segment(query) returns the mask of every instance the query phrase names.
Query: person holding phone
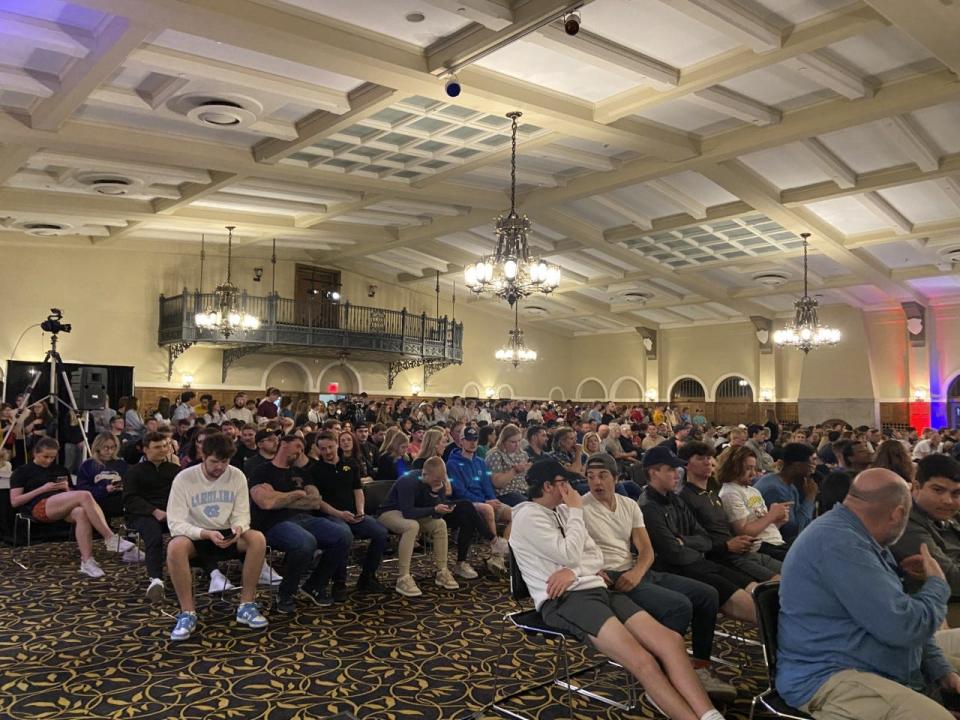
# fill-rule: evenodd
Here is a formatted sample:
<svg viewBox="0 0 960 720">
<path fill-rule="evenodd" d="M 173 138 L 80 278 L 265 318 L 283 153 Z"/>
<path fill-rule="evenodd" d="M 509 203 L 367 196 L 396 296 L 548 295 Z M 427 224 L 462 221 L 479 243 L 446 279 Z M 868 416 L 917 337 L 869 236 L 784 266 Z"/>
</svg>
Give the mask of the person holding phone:
<svg viewBox="0 0 960 720">
<path fill-rule="evenodd" d="M 33 450 L 33 461 L 16 469 L 11 477 L 10 503 L 14 507 L 28 511 L 36 522 L 52 523 L 62 520 L 76 526 L 76 541 L 81 555 L 80 572 L 92 578 L 102 578 L 105 574 L 93 556 L 93 529 L 102 535 L 107 551 L 125 553 L 135 548 L 134 544 L 117 536 L 108 524 L 100 507 L 90 492 L 83 490 L 71 490 L 71 478 L 68 470 L 57 463 L 60 446 L 56 439 L 44 437 L 38 440 Z"/>
<path fill-rule="evenodd" d="M 129 468 L 129 464 L 117 456 L 118 445 L 112 433 L 100 433 L 91 444 L 91 457 L 82 463 L 77 473 L 77 489 L 89 491 L 94 497 L 107 517 L 117 517 L 123 514 L 123 479 Z"/>
<path fill-rule="evenodd" d="M 235 452 L 234 441 L 221 433 L 210 433 L 201 446 L 201 463 L 181 471 L 173 480 L 166 508 L 166 520 L 172 536 L 167 549 L 167 568 L 181 608 L 170 640 L 181 641 L 189 638 L 197 625 L 190 560 L 196 558 L 203 562 L 243 558 L 242 584 L 236 622 L 259 631 L 268 625 L 255 600 L 255 594 L 266 551 L 266 541 L 262 533 L 251 528 L 250 502 L 246 479 L 242 472 L 229 463 Z"/>
</svg>

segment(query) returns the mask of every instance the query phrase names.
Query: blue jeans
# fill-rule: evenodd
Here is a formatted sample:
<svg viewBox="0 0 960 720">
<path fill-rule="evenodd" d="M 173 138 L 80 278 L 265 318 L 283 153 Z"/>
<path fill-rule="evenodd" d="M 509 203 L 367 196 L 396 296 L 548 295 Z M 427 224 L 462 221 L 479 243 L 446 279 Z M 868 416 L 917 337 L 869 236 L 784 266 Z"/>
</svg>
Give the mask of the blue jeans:
<svg viewBox="0 0 960 720">
<path fill-rule="evenodd" d="M 304 584 L 307 589 L 323 588 L 331 578 L 346 574 L 347 557 L 353 538 L 350 530 L 327 517 L 317 517 L 304 513 L 275 525 L 265 533 L 268 545 L 285 553 L 283 579 L 279 588 L 279 594 L 284 597 L 291 597 L 298 591 L 301 578 L 308 570 L 318 549 L 323 551 L 321 558 L 313 572 Z"/>
<path fill-rule="evenodd" d="M 324 515 L 324 519 L 336 524 L 350 533 L 351 543 L 353 538 L 370 540 L 360 574 L 374 576 L 381 563 L 385 548 L 389 540 L 389 530 L 375 518 L 371 516 L 366 516 L 357 523 L 349 523 L 337 518 Z M 334 573 L 333 578 L 334 582 L 345 582 L 347 574 L 345 564 L 342 570 Z"/>
<path fill-rule="evenodd" d="M 719 597 L 716 589 L 702 582 L 677 575 L 650 570 L 636 587 L 626 593 L 629 598 L 663 625 L 682 635 L 691 627 L 692 655 L 697 659 L 710 660 L 719 605 Z M 623 573 L 608 570 L 607 574 L 614 582 Z"/>
</svg>

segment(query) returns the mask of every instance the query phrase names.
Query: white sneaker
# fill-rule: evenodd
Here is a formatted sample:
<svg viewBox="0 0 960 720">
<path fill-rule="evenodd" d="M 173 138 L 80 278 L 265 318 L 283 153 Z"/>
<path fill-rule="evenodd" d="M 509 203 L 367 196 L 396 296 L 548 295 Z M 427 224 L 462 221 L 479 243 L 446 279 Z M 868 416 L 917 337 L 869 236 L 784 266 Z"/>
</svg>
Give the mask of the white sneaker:
<svg viewBox="0 0 960 720">
<path fill-rule="evenodd" d="M 505 574 L 507 571 L 503 555 L 494 554 L 487 559 L 486 564 L 488 569 L 497 574 Z"/>
<path fill-rule="evenodd" d="M 211 579 L 207 594 L 213 594 L 232 591 L 237 589 L 222 572 L 218 570 L 214 570 L 211 574 Z"/>
<path fill-rule="evenodd" d="M 500 537 L 496 537 L 490 544 L 491 552 L 498 555 L 506 555 L 509 549 L 508 541 Z"/>
<path fill-rule="evenodd" d="M 457 576 L 468 580 L 475 579 L 479 576 L 476 570 L 466 561 L 455 563 L 453 570 L 453 574 Z"/>
<path fill-rule="evenodd" d="M 165 588 L 164 582 L 159 578 L 152 578 L 146 591 L 146 597 L 150 602 L 157 603 L 163 599 Z"/>
<path fill-rule="evenodd" d="M 398 593 L 407 597 L 418 597 L 422 595 L 422 592 L 411 575 L 405 575 L 398 578 L 395 588 Z"/>
<path fill-rule="evenodd" d="M 104 572 L 93 557 L 80 561 L 80 572 L 92 578 L 99 578 L 105 576 Z"/>
<path fill-rule="evenodd" d="M 145 561 L 145 553 L 135 546 L 125 552 L 124 552 L 121 558 L 124 563 L 137 563 Z"/>
<path fill-rule="evenodd" d="M 111 552 L 125 552 L 136 547 L 133 543 L 120 537 L 118 534 L 114 534 L 112 537 L 104 540 L 104 544 L 106 549 Z"/>
<path fill-rule="evenodd" d="M 445 589 L 454 590 L 461 588 L 454 578 L 449 569 L 444 568 L 438 571 L 435 580 L 436 585 Z"/>
<path fill-rule="evenodd" d="M 263 585 L 279 585 L 283 579 L 280 575 L 265 562 L 264 561 L 258 580 L 258 584 Z"/>
</svg>

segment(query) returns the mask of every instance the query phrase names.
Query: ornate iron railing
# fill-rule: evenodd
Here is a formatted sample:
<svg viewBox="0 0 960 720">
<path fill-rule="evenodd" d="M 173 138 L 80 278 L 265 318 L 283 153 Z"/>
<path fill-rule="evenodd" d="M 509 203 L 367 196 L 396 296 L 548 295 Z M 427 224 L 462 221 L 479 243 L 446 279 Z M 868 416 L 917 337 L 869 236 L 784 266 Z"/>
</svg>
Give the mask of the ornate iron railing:
<svg viewBox="0 0 960 720">
<path fill-rule="evenodd" d="M 243 307 L 262 321 L 259 328 L 225 338 L 217 332 L 198 328 L 194 320 L 195 315 L 212 305 L 213 293 L 189 292 L 185 287 L 183 293 L 173 297 L 160 296 L 158 344 L 169 349 L 168 380 L 172 375 L 173 361 L 193 344 L 218 345 L 224 348 L 223 380 L 230 364 L 249 352 L 349 355 L 390 362 L 388 374 L 390 386 L 395 375 L 394 364 L 401 369 L 422 365 L 436 369 L 462 361 L 463 325 L 446 317 L 436 318 L 406 311 L 353 305 L 348 302 L 336 303 L 323 299 L 300 301 L 273 294 L 262 297 L 243 294 Z"/>
</svg>

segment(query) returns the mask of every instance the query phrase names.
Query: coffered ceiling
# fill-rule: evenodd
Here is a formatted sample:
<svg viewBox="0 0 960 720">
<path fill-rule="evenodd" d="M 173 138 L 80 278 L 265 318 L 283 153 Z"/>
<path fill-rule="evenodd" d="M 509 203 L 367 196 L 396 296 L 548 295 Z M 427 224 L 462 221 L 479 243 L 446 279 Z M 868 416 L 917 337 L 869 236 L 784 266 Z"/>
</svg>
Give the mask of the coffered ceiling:
<svg viewBox="0 0 960 720">
<path fill-rule="evenodd" d="M 494 249 L 493 218 L 508 207 L 510 127 L 504 113 L 520 109 L 518 188 L 523 210 L 533 219 L 535 251 L 564 268 L 561 290 L 523 303 L 525 322 L 563 333 L 595 333 L 723 322 L 788 312 L 802 281 L 799 232 L 812 232 L 811 285 L 824 301 L 870 308 L 912 300 L 931 305 L 960 299 L 960 43 L 960 3 L 927 0 L 315 0 L 0 0 L 0 243 L 135 249 L 172 243 L 197 253 L 201 233 L 215 243 L 230 223 L 246 252 L 268 252 L 272 240 L 298 257 L 429 289 L 439 273 L 445 295 L 461 284 L 463 267 Z M 572 38 L 550 17 L 578 5 L 582 30 Z M 443 79 L 456 66 L 463 94 L 448 98 Z M 493 312 L 508 312 L 504 304 L 470 298 Z"/>
</svg>

